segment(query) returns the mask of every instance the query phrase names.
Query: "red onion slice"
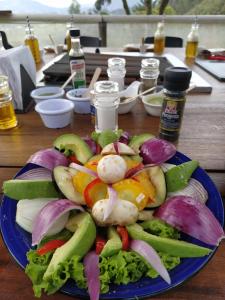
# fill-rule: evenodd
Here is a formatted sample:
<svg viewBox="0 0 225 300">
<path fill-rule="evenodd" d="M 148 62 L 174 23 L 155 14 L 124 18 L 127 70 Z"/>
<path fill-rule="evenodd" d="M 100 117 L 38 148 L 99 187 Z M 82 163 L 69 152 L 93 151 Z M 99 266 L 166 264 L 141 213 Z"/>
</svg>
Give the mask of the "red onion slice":
<svg viewBox="0 0 225 300">
<path fill-rule="evenodd" d="M 88 289 L 90 297 L 91 300 L 97 300 L 99 299 L 100 289 L 100 282 L 99 275 L 100 277 L 99 260 L 99 256 L 94 252 L 96 251 L 90 251 L 84 258 L 84 270 L 87 281 Z"/>
<path fill-rule="evenodd" d="M 108 185 L 107 190 L 108 188 L 109 201 L 106 201 L 107 204 L 105 208 L 103 217 L 103 221 L 106 221 L 112 212 L 115 204 L 118 199 L 117 196 L 117 192 L 113 189 L 111 185 Z"/>
<path fill-rule="evenodd" d="M 128 145 L 130 138 L 130 134 L 126 131 L 124 131 L 121 135 L 118 141 L 121 143 L 123 143 L 127 145 Z"/>
<path fill-rule="evenodd" d="M 98 177 L 97 173 L 94 171 L 90 169 L 75 163 L 71 163 L 70 166 L 70 167 L 75 168 L 75 169 L 84 173 L 86 173 L 92 176 L 97 177 Z"/>
<path fill-rule="evenodd" d="M 168 284 L 171 284 L 171 280 L 169 274 L 167 270 L 163 264 L 158 254 L 157 253 L 150 245 L 143 241 L 139 240 L 132 240 L 130 244 L 130 248 L 145 258 L 148 262 L 159 274 Z"/>
<path fill-rule="evenodd" d="M 91 150 L 92 150 L 93 154 L 96 154 L 97 150 L 96 142 L 92 139 L 89 137 L 84 137 L 83 140 L 87 143 Z"/>
<path fill-rule="evenodd" d="M 82 211 L 84 211 L 84 210 L 81 206 L 74 203 L 74 202 L 67 199 L 59 199 L 61 200 L 56 200 L 49 203 L 42 208 L 37 216 L 34 221 L 33 229 L 32 234 L 32 246 L 37 245 L 46 234 L 60 217 L 67 212 L 74 209 Z"/>
<path fill-rule="evenodd" d="M 22 174 L 16 177 L 16 179 L 26 180 L 31 179 L 39 180 L 43 179 L 48 180 L 52 180 L 52 172 L 48 169 L 42 167 L 38 167 L 40 168 L 37 168 L 29 170 Z"/>
<path fill-rule="evenodd" d="M 33 163 L 42 167 L 43 167 L 53 171 L 54 167 L 61 165 L 62 166 L 68 166 L 68 161 L 66 157 L 61 153 L 55 149 L 51 148 L 47 148 L 49 149 L 41 150 L 35 153 L 29 158 L 28 163 Z"/>
<path fill-rule="evenodd" d="M 155 138 L 148 140 L 142 144 L 140 152 L 140 156 L 142 156 L 144 164 L 161 164 L 169 159 L 175 155 L 176 151 L 176 147 L 171 143 L 167 141 L 160 139 Z"/>
<path fill-rule="evenodd" d="M 172 226 L 185 233 L 199 240 L 211 245 L 218 245 L 219 243 L 225 236 L 223 229 L 213 214 L 207 206 L 199 201 L 191 197 L 185 196 L 176 196 L 170 198 L 164 203 L 161 206 L 155 213 L 154 216 L 163 220 Z"/>
</svg>

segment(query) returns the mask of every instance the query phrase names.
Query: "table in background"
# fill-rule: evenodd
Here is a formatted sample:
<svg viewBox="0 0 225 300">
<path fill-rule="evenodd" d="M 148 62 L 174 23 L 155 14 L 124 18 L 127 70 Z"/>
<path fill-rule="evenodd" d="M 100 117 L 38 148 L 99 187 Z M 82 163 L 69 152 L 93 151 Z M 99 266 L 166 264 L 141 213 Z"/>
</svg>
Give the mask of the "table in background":
<svg viewBox="0 0 225 300">
<path fill-rule="evenodd" d="M 213 86 L 213 90 L 211 94 L 207 94 L 189 95 L 186 104 L 181 132 L 179 141 L 176 148 L 191 158 L 200 161 L 200 166 L 204 168 L 215 183 L 222 195 L 223 199 L 225 198 L 225 84 L 218 81 L 196 66 L 189 66 Z M 72 125 L 62 129 L 51 129 L 45 128 L 39 116 L 33 110 L 25 114 L 17 115 L 19 122 L 19 126 L 11 130 L 0 132 L 0 186 L 4 180 L 12 178 L 16 173 L 25 163 L 29 156 L 38 150 L 50 147 L 55 138 L 61 134 L 71 132 L 84 136 L 94 130 L 94 126 L 91 123 L 90 115 L 79 115 L 75 114 Z M 178 287 L 161 295 L 153 297 L 155 299 L 189 299 L 193 300 L 203 296 L 205 300 L 214 299 L 212 300 L 225 299 L 225 274 L 224 270 L 225 252 L 225 243 L 223 241 L 213 258 L 203 270 L 185 283 Z M 0 300 L 10 299 L 19 300 L 24 298 L 29 299 L 34 299 L 30 280 L 10 255 L 2 240 L 0 240 L 0 280 L 1 284 L 0 293 Z M 140 101 L 129 114 L 119 116 L 119 127 L 128 131 L 132 134 L 139 134 L 145 132 L 150 132 L 157 135 L 159 124 L 159 118 L 149 116 L 145 111 Z M 70 300 L 69 296 L 58 293 L 52 296 L 44 296 L 40 299 L 64 299 Z M 176 53 L 181 59 L 183 55 L 183 49 L 171 49 L 171 53 Z"/>
</svg>

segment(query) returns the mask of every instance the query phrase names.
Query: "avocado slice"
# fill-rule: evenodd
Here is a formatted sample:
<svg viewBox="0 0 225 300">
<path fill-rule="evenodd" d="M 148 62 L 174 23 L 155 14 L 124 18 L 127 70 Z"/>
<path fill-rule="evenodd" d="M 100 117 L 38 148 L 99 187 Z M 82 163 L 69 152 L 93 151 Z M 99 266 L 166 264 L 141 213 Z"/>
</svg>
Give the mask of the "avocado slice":
<svg viewBox="0 0 225 300">
<path fill-rule="evenodd" d="M 142 240 L 146 242 L 150 245 L 156 250 L 158 251 L 167 253 L 174 256 L 185 257 L 201 257 L 209 254 L 212 250 L 208 248 L 203 247 L 190 243 L 183 241 L 167 238 L 161 237 L 145 232 L 141 226 L 137 224 L 132 224 L 134 225 L 130 225 L 126 226 L 126 227 L 131 238 L 138 240 Z"/>
<path fill-rule="evenodd" d="M 114 227 L 109 227 L 108 230 L 108 240 L 103 249 L 101 253 L 101 256 L 106 257 L 112 256 L 116 254 L 121 250 L 122 250 L 122 243 L 120 238 L 117 232 Z"/>
<path fill-rule="evenodd" d="M 13 179 L 11 180 L 5 181 L 3 184 L 3 193 L 7 196 L 13 199 L 18 200 L 25 199 L 46 198 L 58 198 L 61 194 L 57 191 L 53 182 L 49 180 L 25 180 Z"/>
<path fill-rule="evenodd" d="M 131 140 L 128 145 L 129 146 L 137 153 L 139 153 L 139 149 L 142 144 L 146 141 L 155 137 L 155 136 L 149 133 L 144 133 L 142 134 L 133 136 L 131 139 Z"/>
<path fill-rule="evenodd" d="M 167 189 L 167 192 L 174 192 L 185 188 L 188 184 L 188 182 L 191 176 L 194 171 L 198 166 L 199 165 L 198 161 L 192 160 L 193 161 L 189 161 L 176 166 L 172 168 L 165 173 Z"/>
<path fill-rule="evenodd" d="M 82 138 L 77 135 L 73 134 L 65 134 L 60 136 L 54 141 L 53 146 L 61 152 L 65 153 L 72 152 L 76 155 L 76 157 L 81 163 L 85 164 L 93 155 L 92 151 L 88 145 Z"/>
<path fill-rule="evenodd" d="M 58 166 L 53 169 L 53 173 L 54 179 L 58 187 L 63 194 L 68 199 L 80 204 L 85 204 L 85 202 L 82 195 L 78 192 L 76 191 L 72 182 L 72 178 L 77 172 L 77 170 L 73 168 L 61 166 Z"/>
<path fill-rule="evenodd" d="M 148 169 L 147 170 L 149 177 L 156 190 L 156 194 L 154 200 L 156 201 L 154 202 L 150 203 L 146 206 L 149 207 L 154 208 L 159 206 L 165 201 L 166 197 L 166 184 L 164 172 L 162 171 L 161 167 L 157 166 L 155 166 Z"/>
<path fill-rule="evenodd" d="M 49 280 L 57 271 L 59 269 L 61 264 L 75 255 L 79 256 L 81 260 L 85 254 L 89 251 L 95 240 L 96 236 L 96 229 L 95 224 L 90 214 L 86 212 L 76 214 L 71 221 L 73 224 L 75 231 L 71 238 L 63 245 L 61 247 L 57 248 L 53 255 L 51 260 L 45 273 L 44 274 L 43 279 Z"/>
</svg>

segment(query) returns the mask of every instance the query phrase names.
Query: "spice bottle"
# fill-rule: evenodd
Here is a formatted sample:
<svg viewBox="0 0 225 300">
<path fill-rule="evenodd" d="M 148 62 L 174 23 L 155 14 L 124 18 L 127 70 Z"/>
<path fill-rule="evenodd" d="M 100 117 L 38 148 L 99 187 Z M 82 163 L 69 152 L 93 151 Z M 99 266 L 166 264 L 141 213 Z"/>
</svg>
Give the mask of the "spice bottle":
<svg viewBox="0 0 225 300">
<path fill-rule="evenodd" d="M 190 33 L 188 34 L 186 46 L 185 52 L 186 56 L 186 58 L 190 59 L 194 59 L 197 55 L 198 46 L 199 38 L 199 31 L 198 33 L 199 26 L 197 22 L 197 18 L 196 17 L 194 25 L 193 23 L 192 26 Z"/>
<path fill-rule="evenodd" d="M 114 131 L 118 129 L 118 108 L 120 100 L 118 93 L 119 92 L 119 88 L 118 83 L 117 83 L 113 81 L 99 81 L 95 83 L 94 88 L 94 103 L 96 116 L 95 121 L 95 128 L 96 132 L 101 132 L 105 130 L 110 129 Z"/>
<path fill-rule="evenodd" d="M 12 93 L 10 89 L 9 90 L 8 77 L 6 76 L 0 75 L 0 130 L 5 129 L 9 129 L 14 127 L 17 126 L 17 121 L 13 106 Z"/>
<path fill-rule="evenodd" d="M 25 42 L 24 40 L 25 45 L 29 47 L 33 56 L 35 63 L 37 64 L 41 62 L 41 56 L 39 48 L 39 44 L 38 40 L 34 34 L 34 31 L 30 24 L 29 18 L 27 16 L 27 25 L 25 29 L 26 36 L 25 37 Z"/>
<path fill-rule="evenodd" d="M 144 91 L 157 86 L 157 81 L 159 74 L 159 66 L 160 62 L 158 59 L 152 58 L 146 58 L 148 59 L 144 59 L 141 61 L 141 65 L 140 76 L 142 84 L 141 87 L 142 92 L 144 92 Z"/>
<path fill-rule="evenodd" d="M 164 77 L 164 96 L 161 114 L 160 120 L 160 124 L 159 133 L 160 138 L 173 142 L 177 141 L 178 137 L 179 137 L 179 133 L 181 126 L 184 108 L 186 99 L 185 96 L 185 91 L 188 89 L 192 73 L 190 69 L 181 67 L 171 67 L 166 69 Z"/>
<path fill-rule="evenodd" d="M 117 57 L 112 58 L 108 59 L 108 67 L 107 72 L 109 80 L 112 81 L 117 82 L 119 86 L 119 91 L 123 90 L 124 88 L 124 79 L 126 72 L 125 66 L 126 64 L 126 60 L 123 58 Z"/>
<path fill-rule="evenodd" d="M 154 36 L 154 53 L 160 55 L 163 53 L 165 46 L 165 40 L 164 25 L 164 21 L 160 22 L 159 22 L 157 26 L 157 29 Z"/>
<path fill-rule="evenodd" d="M 80 44 L 80 30 L 78 29 L 70 29 L 71 43 L 71 48 L 69 52 L 69 56 L 71 73 L 76 72 L 76 74 L 73 78 L 73 80 L 72 80 L 74 88 L 82 88 L 86 87 L 86 81 L 85 64 L 85 60 L 83 51 Z"/>
</svg>

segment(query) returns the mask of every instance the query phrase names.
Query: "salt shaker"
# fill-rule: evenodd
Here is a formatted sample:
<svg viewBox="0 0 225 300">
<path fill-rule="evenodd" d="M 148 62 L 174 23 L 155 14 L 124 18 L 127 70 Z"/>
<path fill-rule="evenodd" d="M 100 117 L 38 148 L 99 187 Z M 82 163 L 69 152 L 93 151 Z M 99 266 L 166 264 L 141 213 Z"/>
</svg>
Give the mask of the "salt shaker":
<svg viewBox="0 0 225 300">
<path fill-rule="evenodd" d="M 140 77 L 141 77 L 142 84 L 141 89 L 143 93 L 144 91 L 157 86 L 157 81 L 159 74 L 159 66 L 160 62 L 158 59 L 152 58 L 146 58 L 148 59 L 143 59 L 141 63 Z"/>
<path fill-rule="evenodd" d="M 123 90 L 124 88 L 124 79 L 126 72 L 125 66 L 126 64 L 126 60 L 123 58 L 117 57 L 112 58 L 108 59 L 108 67 L 107 72 L 109 80 L 112 81 L 117 82 L 119 86 L 119 91 Z"/>
<path fill-rule="evenodd" d="M 118 93 L 119 91 L 119 86 L 117 82 L 111 81 L 99 81 L 95 83 L 94 88 L 94 103 L 96 116 L 95 119 L 95 128 L 96 132 L 101 132 L 108 129 L 115 131 L 118 129 L 118 108 L 120 100 Z"/>
</svg>

